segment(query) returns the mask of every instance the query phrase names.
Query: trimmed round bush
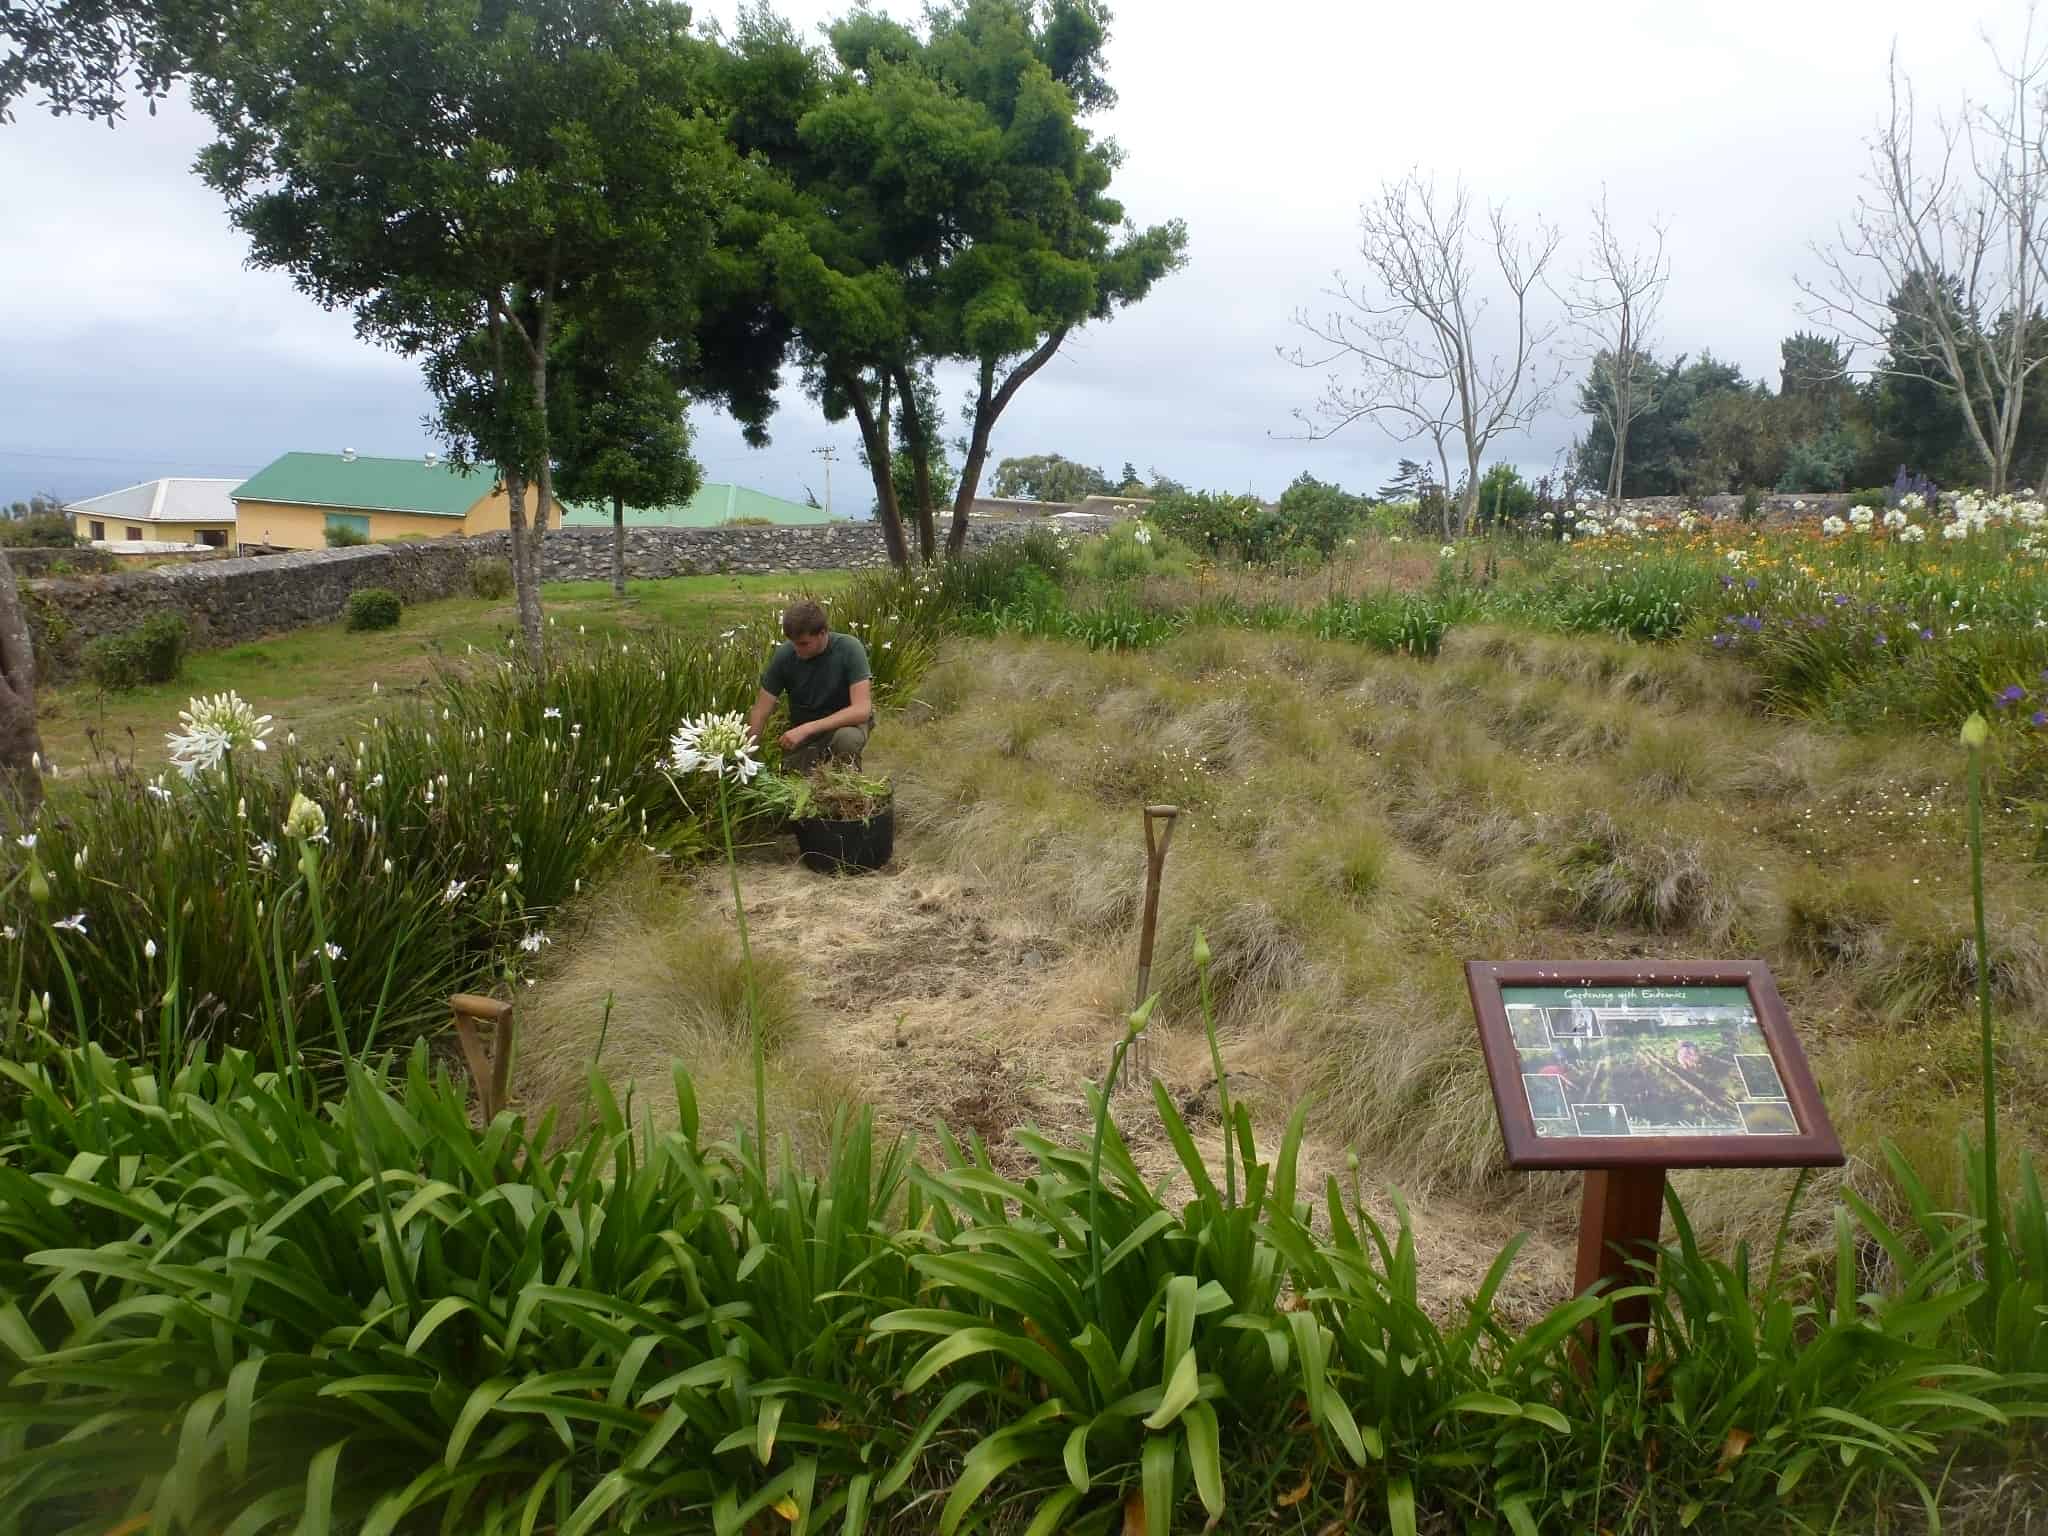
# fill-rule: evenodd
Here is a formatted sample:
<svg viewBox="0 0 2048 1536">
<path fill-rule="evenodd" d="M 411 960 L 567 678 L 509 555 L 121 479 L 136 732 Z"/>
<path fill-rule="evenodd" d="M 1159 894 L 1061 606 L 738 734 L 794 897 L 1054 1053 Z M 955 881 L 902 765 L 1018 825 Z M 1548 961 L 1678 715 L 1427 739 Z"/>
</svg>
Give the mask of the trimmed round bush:
<svg viewBox="0 0 2048 1536">
<path fill-rule="evenodd" d="M 399 625 L 403 604 L 395 592 L 384 588 L 364 588 L 351 593 L 347 607 L 346 628 L 351 631 L 389 629 Z"/>
<path fill-rule="evenodd" d="M 103 690 L 124 691 L 148 683 L 173 681 L 180 675 L 188 638 L 186 620 L 177 613 L 159 612 L 129 631 L 99 637 L 86 645 L 82 660 L 87 673 Z"/>
<path fill-rule="evenodd" d="M 472 561 L 468 568 L 468 580 L 471 591 L 476 597 L 489 600 L 498 600 L 510 595 L 514 585 L 509 560 L 501 557 L 482 557 Z"/>
</svg>

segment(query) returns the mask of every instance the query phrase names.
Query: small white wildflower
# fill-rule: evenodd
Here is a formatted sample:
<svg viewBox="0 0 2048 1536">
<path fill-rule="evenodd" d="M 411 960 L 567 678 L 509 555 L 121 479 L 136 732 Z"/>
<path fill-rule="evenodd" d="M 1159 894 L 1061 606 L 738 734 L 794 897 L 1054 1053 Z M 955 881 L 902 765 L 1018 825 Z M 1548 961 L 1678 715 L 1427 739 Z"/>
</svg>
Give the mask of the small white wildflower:
<svg viewBox="0 0 2048 1536">
<path fill-rule="evenodd" d="M 0 928 L 0 937 L 8 941 L 12 941 L 18 938 L 18 931 L 11 924 Z"/>
<path fill-rule="evenodd" d="M 464 880 L 451 880 L 442 897 L 444 904 L 451 904 L 460 898 L 467 888 L 468 882 Z"/>
<path fill-rule="evenodd" d="M 259 840 L 254 846 L 253 850 L 262 866 L 267 867 L 273 862 L 276 850 L 274 844 L 266 840 Z"/>
<path fill-rule="evenodd" d="M 521 867 L 519 862 L 515 861 L 506 863 L 504 867 L 508 875 L 512 878 L 517 879 L 519 875 Z"/>
<path fill-rule="evenodd" d="M 85 913 L 81 912 L 66 918 L 55 921 L 53 927 L 83 934 L 87 933 L 87 921 Z"/>
<path fill-rule="evenodd" d="M 286 835 L 302 842 L 325 842 L 327 833 L 327 822 L 322 808 L 314 801 L 302 794 L 294 794 L 284 825 Z"/>
<path fill-rule="evenodd" d="M 158 950 L 153 938 L 145 941 L 144 950 L 146 960 L 155 960 Z"/>
<path fill-rule="evenodd" d="M 73 862 L 75 871 L 84 872 L 88 859 L 88 850 L 87 846 L 83 846 L 75 853 Z"/>
<path fill-rule="evenodd" d="M 345 958 L 343 950 L 336 944 L 329 942 L 322 945 L 322 951 L 330 962 L 338 962 Z"/>
<path fill-rule="evenodd" d="M 543 719 L 559 719 L 561 716 L 561 711 L 558 707 L 552 706 L 546 706 L 543 711 Z"/>
<path fill-rule="evenodd" d="M 1454 557 L 1456 553 L 1455 546 L 1448 544 L 1444 544 L 1440 549 L 1439 553 L 1441 558 L 1449 559 Z"/>
<path fill-rule="evenodd" d="M 382 864 L 382 872 L 387 876 L 394 873 L 394 862 L 389 858 L 385 858 Z"/>
<path fill-rule="evenodd" d="M 25 850 L 33 850 L 37 844 L 37 834 L 30 833 L 17 836 L 15 840 L 19 846 Z"/>
<path fill-rule="evenodd" d="M 551 937 L 540 931 L 533 931 L 520 940 L 520 947 L 528 953 L 538 953 L 541 948 L 552 943 Z"/>
</svg>

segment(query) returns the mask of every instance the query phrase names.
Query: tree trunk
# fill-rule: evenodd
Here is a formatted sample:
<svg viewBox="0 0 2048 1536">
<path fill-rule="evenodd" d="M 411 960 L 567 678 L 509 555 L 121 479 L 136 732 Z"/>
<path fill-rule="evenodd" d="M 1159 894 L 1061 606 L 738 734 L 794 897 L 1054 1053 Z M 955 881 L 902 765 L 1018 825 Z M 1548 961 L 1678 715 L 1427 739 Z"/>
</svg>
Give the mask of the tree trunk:
<svg viewBox="0 0 2048 1536">
<path fill-rule="evenodd" d="M 980 368 L 978 389 L 968 445 L 954 504 L 946 548 L 947 558 L 958 558 L 964 553 L 971 509 L 978 492 L 979 480 L 987 459 L 993 420 L 988 411 L 993 381 L 993 362 L 985 359 Z"/>
<path fill-rule="evenodd" d="M 915 504 L 913 511 L 921 561 L 928 566 L 936 557 L 936 539 L 929 459 L 930 446 L 911 380 L 906 370 L 899 367 L 894 370 L 905 443 L 912 457 Z"/>
<path fill-rule="evenodd" d="M 626 594 L 625 543 L 625 527 L 623 519 L 623 499 L 620 493 L 615 492 L 613 497 L 614 505 L 614 516 L 612 550 L 612 583 L 615 596 L 623 598 Z"/>
<path fill-rule="evenodd" d="M 545 666 L 545 645 L 538 594 L 537 568 L 525 517 L 526 476 L 521 468 L 500 464 L 508 500 L 508 551 L 517 611 L 529 664 L 538 672 Z M 510 378 L 505 353 L 505 329 L 512 319 L 501 297 L 494 297 L 487 312 L 487 328 L 491 344 L 491 360 L 494 382 L 502 394 Z M 522 330 L 521 339 L 531 345 Z"/>
<path fill-rule="evenodd" d="M 515 602 L 528 662 L 537 672 L 545 666 L 545 644 L 537 581 L 533 578 L 537 563 L 532 557 L 530 546 L 532 539 L 525 520 L 526 479 L 517 469 L 505 468 L 503 472 L 508 498 L 508 522 L 510 546 L 510 562 L 514 576 Z"/>
<path fill-rule="evenodd" d="M 877 499 L 877 519 L 881 524 L 889 561 L 899 570 L 909 570 L 909 554 L 891 475 L 888 426 L 885 402 L 879 413 L 868 392 L 865 381 L 857 375 L 843 375 L 840 381 L 857 421 L 863 440 Z"/>
<path fill-rule="evenodd" d="M 33 646 L 20 600 L 14 570 L 6 554 L 0 551 L 0 789 L 12 798 L 22 825 L 29 823 L 41 803 L 40 739 L 37 727 Z"/>
<path fill-rule="evenodd" d="M 535 335 L 529 350 L 535 418 L 540 439 L 536 465 L 537 491 L 532 536 L 529 546 L 534 613 L 540 614 L 539 590 L 542 577 L 542 548 L 547 531 L 549 512 L 554 503 L 552 484 L 552 455 L 547 426 L 547 361 L 551 338 L 552 298 L 552 270 L 550 288 L 541 298 Z"/>
<path fill-rule="evenodd" d="M 947 555 L 956 557 L 964 551 L 970 510 L 978 493 L 979 479 L 987 457 L 994 424 L 1020 388 L 1057 353 L 1070 329 L 1063 325 L 1052 331 L 1036 350 L 1024 359 L 992 394 L 995 359 L 983 359 L 969 446 L 954 504 L 954 515 L 947 542 Z"/>
</svg>

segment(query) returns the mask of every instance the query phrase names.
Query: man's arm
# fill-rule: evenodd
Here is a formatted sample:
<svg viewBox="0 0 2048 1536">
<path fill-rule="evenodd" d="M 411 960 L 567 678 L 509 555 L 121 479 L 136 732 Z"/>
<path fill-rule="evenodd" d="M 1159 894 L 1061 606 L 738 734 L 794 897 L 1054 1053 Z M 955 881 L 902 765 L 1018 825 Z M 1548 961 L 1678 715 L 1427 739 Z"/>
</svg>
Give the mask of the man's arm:
<svg viewBox="0 0 2048 1536">
<path fill-rule="evenodd" d="M 872 714 L 871 679 L 862 679 L 851 684 L 849 690 L 849 704 L 841 710 L 791 729 L 780 738 L 780 744 L 787 749 L 815 736 L 826 735 L 844 726 L 866 726 Z"/>
<path fill-rule="evenodd" d="M 750 735 L 758 742 L 763 726 L 778 705 L 778 696 L 762 687 L 757 693 L 757 697 L 748 715 L 747 726 Z"/>
</svg>

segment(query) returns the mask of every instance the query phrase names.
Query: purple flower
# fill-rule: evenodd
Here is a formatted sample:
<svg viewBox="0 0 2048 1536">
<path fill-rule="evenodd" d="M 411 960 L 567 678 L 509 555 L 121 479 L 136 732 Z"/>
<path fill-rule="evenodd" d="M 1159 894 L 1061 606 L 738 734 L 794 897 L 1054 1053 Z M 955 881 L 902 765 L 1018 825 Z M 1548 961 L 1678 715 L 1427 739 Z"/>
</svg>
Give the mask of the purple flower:
<svg viewBox="0 0 2048 1536">
<path fill-rule="evenodd" d="M 2048 727 L 2048 710 L 2037 710 L 2030 716 L 2030 723 L 2037 728 Z"/>
<path fill-rule="evenodd" d="M 2026 699 L 2026 690 L 2018 684 L 2008 686 L 1999 693 L 1994 701 L 1999 708 L 2008 708 Z"/>
<path fill-rule="evenodd" d="M 1724 633 L 1717 633 L 1711 637 L 1711 644 L 1716 648 L 1725 648 L 1730 642 L 1731 637 Z"/>
<path fill-rule="evenodd" d="M 1833 605 L 1838 607 L 1845 606 L 1850 602 L 1850 598 L 1848 594 L 1844 593 L 1837 593 L 1832 596 Z"/>
<path fill-rule="evenodd" d="M 1759 633 L 1763 625 L 1762 619 L 1754 615 L 1744 615 L 1736 619 L 1737 625 L 1751 633 Z"/>
<path fill-rule="evenodd" d="M 1930 641 L 1935 638 L 1933 630 L 1929 627 L 1922 627 L 1919 632 L 1919 637 L 1924 641 Z"/>
<path fill-rule="evenodd" d="M 1745 585 L 1746 589 L 1752 591 L 1756 590 L 1759 584 L 1758 579 L 1754 577 L 1746 578 Z"/>
<path fill-rule="evenodd" d="M 1879 646 L 1887 646 L 1887 636 L 1882 632 L 1877 632 L 1875 636 L 1875 643 Z"/>
</svg>

